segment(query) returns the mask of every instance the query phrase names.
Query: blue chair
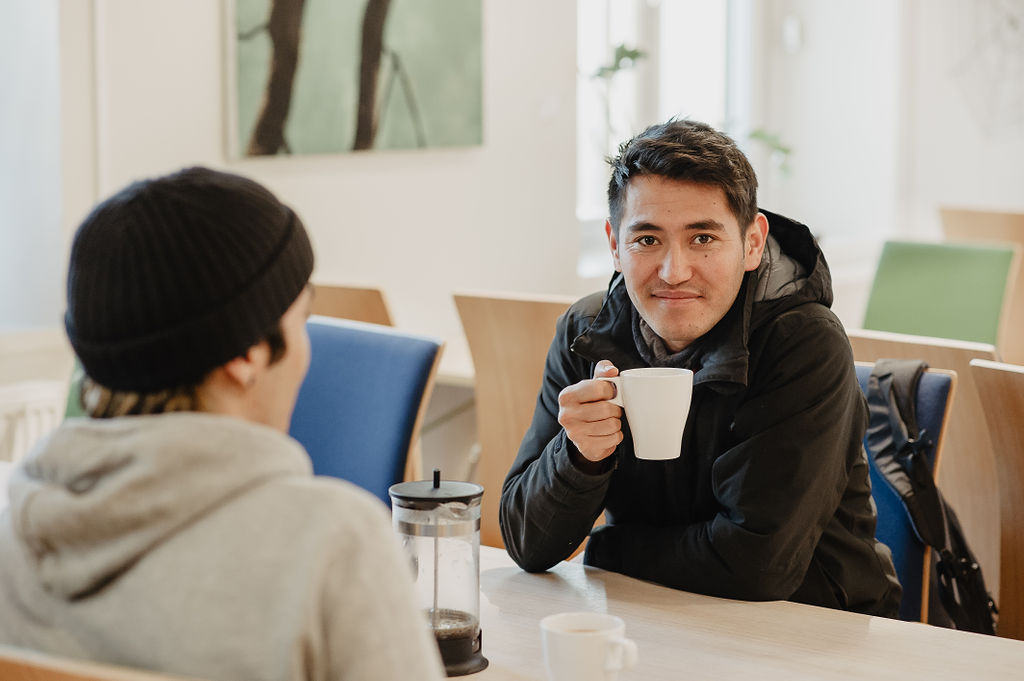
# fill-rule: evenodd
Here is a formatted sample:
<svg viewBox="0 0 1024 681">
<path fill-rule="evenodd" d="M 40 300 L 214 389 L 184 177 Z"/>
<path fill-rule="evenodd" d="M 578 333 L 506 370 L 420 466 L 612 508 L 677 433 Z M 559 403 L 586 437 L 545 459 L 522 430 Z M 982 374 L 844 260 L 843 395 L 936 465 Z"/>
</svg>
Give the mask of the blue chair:
<svg viewBox="0 0 1024 681">
<path fill-rule="evenodd" d="M 900 620 L 928 622 L 929 579 L 931 559 L 929 547 L 925 546 L 915 534 L 902 501 L 877 469 L 868 449 L 872 495 L 877 508 L 878 522 L 875 537 L 888 546 L 892 552 L 898 578 L 903 586 L 903 594 L 899 611 Z M 926 430 L 935 445 L 929 456 L 929 465 L 934 475 L 938 463 L 955 386 L 956 372 L 928 368 L 921 376 L 917 394 L 916 412 L 919 429 Z M 873 364 L 857 362 L 856 369 L 858 383 L 866 396 Z"/>
<path fill-rule="evenodd" d="M 389 504 L 388 487 L 406 478 L 407 462 L 413 475 L 419 477 L 415 451 L 422 417 L 431 392 L 443 343 L 435 339 L 401 332 L 385 326 L 318 316 L 314 316 L 306 323 L 311 345 L 311 365 L 298 395 L 289 433 L 305 447 L 311 458 L 315 474 L 342 478 L 368 490 Z"/>
</svg>

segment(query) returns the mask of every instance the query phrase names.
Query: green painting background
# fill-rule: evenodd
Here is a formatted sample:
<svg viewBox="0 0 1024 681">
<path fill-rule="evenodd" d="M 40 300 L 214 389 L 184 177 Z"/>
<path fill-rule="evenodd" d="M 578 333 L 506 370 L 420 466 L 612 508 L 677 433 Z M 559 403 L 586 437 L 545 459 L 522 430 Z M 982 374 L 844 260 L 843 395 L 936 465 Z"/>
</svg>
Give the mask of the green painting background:
<svg viewBox="0 0 1024 681">
<path fill-rule="evenodd" d="M 482 67 L 481 0 L 392 0 L 384 29 L 384 47 L 398 53 L 419 111 L 427 147 L 468 146 L 482 143 Z M 305 0 L 300 51 L 285 137 L 293 154 L 337 153 L 351 150 L 355 132 L 361 32 L 365 0 Z M 239 40 L 237 36 L 267 21 L 271 0 L 235 0 L 235 23 L 238 150 L 244 154 L 262 103 L 268 75 L 271 46 L 266 30 L 247 40 Z M 374 149 L 417 148 L 416 128 L 397 73 L 386 104 L 380 115 Z M 392 73 L 390 60 L 382 56 L 377 105 L 382 105 Z"/>
</svg>

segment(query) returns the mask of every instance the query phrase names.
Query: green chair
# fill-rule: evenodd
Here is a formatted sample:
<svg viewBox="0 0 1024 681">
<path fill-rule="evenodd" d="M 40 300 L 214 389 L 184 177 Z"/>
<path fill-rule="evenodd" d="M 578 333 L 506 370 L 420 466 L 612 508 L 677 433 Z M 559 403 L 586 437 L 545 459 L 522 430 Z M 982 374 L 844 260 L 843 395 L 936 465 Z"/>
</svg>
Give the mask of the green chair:
<svg viewBox="0 0 1024 681">
<path fill-rule="evenodd" d="M 889 241 L 885 243 L 868 300 L 864 328 L 883 331 L 977 342 L 997 345 L 1007 330 L 1003 321 L 1016 284 L 1021 255 L 1021 247 L 1009 244 L 970 245 L 962 244 Z"/>
<path fill-rule="evenodd" d="M 84 370 L 76 357 L 74 367 L 70 381 L 64 416 L 66 418 L 85 416 L 85 410 L 81 402 L 81 384 L 84 377 Z"/>
</svg>

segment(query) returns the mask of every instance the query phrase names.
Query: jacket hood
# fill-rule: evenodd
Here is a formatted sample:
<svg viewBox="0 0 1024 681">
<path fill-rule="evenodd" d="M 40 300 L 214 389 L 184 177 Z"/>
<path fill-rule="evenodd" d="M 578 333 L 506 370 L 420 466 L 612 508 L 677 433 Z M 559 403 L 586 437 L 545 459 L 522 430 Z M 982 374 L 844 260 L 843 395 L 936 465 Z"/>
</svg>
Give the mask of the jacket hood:
<svg viewBox="0 0 1024 681">
<path fill-rule="evenodd" d="M 188 525 L 190 521 L 244 490 L 281 475 L 311 475 L 309 458 L 298 443 L 274 429 L 228 417 L 195 412 L 107 419 L 70 419 L 41 443 L 13 470 L 9 485 L 9 511 L 15 532 L 34 565 L 42 586 L 56 596 L 69 599 L 85 597 L 115 579 L 150 550 Z"/>
<path fill-rule="evenodd" d="M 693 369 L 695 385 L 707 383 L 722 391 L 735 390 L 735 384 L 746 385 L 749 360 L 748 343 L 751 334 L 765 322 L 792 308 L 809 303 L 817 303 L 830 308 L 833 299 L 830 272 L 816 241 L 806 225 L 762 209 L 769 222 L 769 235 L 760 266 L 745 275 L 736 299 L 726 315 L 706 334 L 681 352 L 671 357 L 666 364 Z M 620 370 L 648 365 L 634 342 L 632 308 L 621 273 L 614 273 L 599 310 L 590 327 L 573 342 L 571 350 L 593 362 L 609 358 Z"/>
</svg>

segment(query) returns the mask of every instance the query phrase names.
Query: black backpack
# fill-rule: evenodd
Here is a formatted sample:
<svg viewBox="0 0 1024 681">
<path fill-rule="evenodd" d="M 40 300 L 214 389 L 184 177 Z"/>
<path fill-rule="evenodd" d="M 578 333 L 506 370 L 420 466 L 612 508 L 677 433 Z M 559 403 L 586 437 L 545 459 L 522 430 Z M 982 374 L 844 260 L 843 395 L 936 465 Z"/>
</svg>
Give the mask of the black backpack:
<svg viewBox="0 0 1024 681">
<path fill-rule="evenodd" d="M 926 455 L 933 446 L 927 432 L 918 430 L 915 408 L 919 378 L 928 365 L 918 360 L 878 360 L 869 379 L 867 396 L 870 418 L 867 436 L 868 448 L 878 470 L 902 501 L 915 533 L 922 543 L 932 548 L 931 593 L 937 593 L 948 620 L 928 618 L 930 622 L 952 626 L 959 630 L 995 635 L 999 609 L 986 588 L 980 567 L 967 544 L 955 513 L 936 486 Z"/>
</svg>

